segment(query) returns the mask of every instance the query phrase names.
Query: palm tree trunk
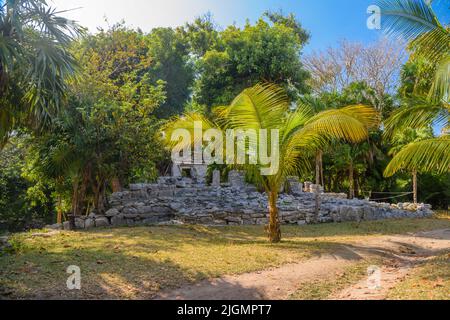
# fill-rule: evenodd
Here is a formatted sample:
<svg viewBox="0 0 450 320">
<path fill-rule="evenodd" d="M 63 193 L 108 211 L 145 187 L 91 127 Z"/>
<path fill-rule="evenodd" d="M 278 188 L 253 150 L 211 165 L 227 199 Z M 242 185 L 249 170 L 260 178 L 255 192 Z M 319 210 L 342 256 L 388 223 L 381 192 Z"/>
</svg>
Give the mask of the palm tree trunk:
<svg viewBox="0 0 450 320">
<path fill-rule="evenodd" d="M 269 224 L 266 231 L 267 231 L 269 238 L 270 242 L 273 243 L 279 243 L 281 240 L 281 230 L 279 218 L 279 213 L 277 205 L 278 196 L 278 192 L 269 192 Z"/>
<path fill-rule="evenodd" d="M 354 180 L 354 168 L 352 160 L 350 163 L 349 172 L 349 184 L 350 188 L 349 197 L 350 199 L 354 199 L 355 195 Z"/>
<path fill-rule="evenodd" d="M 414 200 L 414 204 L 417 204 L 418 202 L 418 174 L 417 170 L 414 170 L 413 173 L 413 190 Z"/>
<path fill-rule="evenodd" d="M 318 152 L 320 153 L 320 170 L 321 182 L 321 186 L 325 187 L 324 169 L 323 162 L 323 151 Z"/>
<path fill-rule="evenodd" d="M 355 197 L 358 198 L 359 198 L 360 194 L 360 188 L 361 190 L 360 185 L 361 185 L 359 179 L 358 173 L 356 173 L 356 175 L 354 179 L 354 184 L 355 188 L 354 186 Z"/>
<path fill-rule="evenodd" d="M 323 187 L 323 170 L 322 159 L 323 155 L 322 151 L 318 151 L 316 154 L 316 161 L 315 159 L 316 165 L 316 185 L 322 185 Z"/>
</svg>

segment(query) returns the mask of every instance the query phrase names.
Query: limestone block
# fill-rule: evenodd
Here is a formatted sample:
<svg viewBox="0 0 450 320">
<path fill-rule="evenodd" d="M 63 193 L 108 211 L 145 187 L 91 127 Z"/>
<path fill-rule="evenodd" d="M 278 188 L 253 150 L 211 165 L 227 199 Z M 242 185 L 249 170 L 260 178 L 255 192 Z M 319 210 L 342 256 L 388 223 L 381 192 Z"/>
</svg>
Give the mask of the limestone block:
<svg viewBox="0 0 450 320">
<path fill-rule="evenodd" d="M 106 227 L 110 226 L 110 223 L 107 217 L 96 217 L 95 222 L 95 227 Z"/>
<path fill-rule="evenodd" d="M 214 170 L 213 173 L 212 183 L 212 187 L 216 187 L 216 188 L 221 186 L 221 172 L 218 170 Z"/>
<path fill-rule="evenodd" d="M 126 224 L 126 222 L 123 216 L 121 215 L 117 216 L 112 217 L 111 222 L 112 225 L 117 227 L 120 226 L 125 226 Z"/>
<path fill-rule="evenodd" d="M 120 214 L 119 210 L 115 208 L 111 208 L 113 209 L 108 210 L 105 215 L 108 217 L 112 217 L 116 216 Z"/>
<path fill-rule="evenodd" d="M 233 170 L 229 172 L 229 183 L 232 189 L 241 189 L 245 187 L 245 174 L 239 171 Z"/>
<path fill-rule="evenodd" d="M 85 220 L 85 229 L 90 229 L 95 227 L 95 219 L 89 218 Z"/>
<path fill-rule="evenodd" d="M 86 228 L 86 224 L 84 219 L 82 218 L 75 218 L 75 227 L 78 229 L 84 229 Z"/>
</svg>

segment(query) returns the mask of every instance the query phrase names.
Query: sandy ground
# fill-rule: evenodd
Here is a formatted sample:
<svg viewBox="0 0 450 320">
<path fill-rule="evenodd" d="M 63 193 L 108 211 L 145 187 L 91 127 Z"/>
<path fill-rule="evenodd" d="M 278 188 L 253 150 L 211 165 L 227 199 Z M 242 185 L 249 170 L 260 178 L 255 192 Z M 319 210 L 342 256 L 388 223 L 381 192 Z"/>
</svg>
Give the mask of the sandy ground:
<svg viewBox="0 0 450 320">
<path fill-rule="evenodd" d="M 158 295 L 157 299 L 181 300 L 258 300 L 262 299 L 275 300 L 287 299 L 300 288 L 302 284 L 329 276 L 342 271 L 347 267 L 364 259 L 375 257 L 381 257 L 388 263 L 381 267 L 381 288 L 370 289 L 366 279 L 342 291 L 332 298 L 338 300 L 357 300 L 384 299 L 388 291 L 409 274 L 412 268 L 425 259 L 429 259 L 445 251 L 450 250 L 450 229 L 406 235 L 375 237 L 369 240 L 341 243 L 333 253 L 316 257 L 310 260 L 294 264 L 290 264 L 279 268 L 235 276 L 227 276 L 217 279 L 212 279 L 204 281 L 175 290 L 162 292 Z"/>
</svg>

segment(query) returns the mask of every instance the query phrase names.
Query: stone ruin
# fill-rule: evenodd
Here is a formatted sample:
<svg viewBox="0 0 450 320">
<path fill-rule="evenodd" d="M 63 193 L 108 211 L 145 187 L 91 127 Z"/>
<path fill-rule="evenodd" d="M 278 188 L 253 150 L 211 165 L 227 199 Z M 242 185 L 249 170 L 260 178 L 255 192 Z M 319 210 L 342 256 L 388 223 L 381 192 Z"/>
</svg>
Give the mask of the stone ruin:
<svg viewBox="0 0 450 320">
<path fill-rule="evenodd" d="M 76 217 L 75 224 L 77 229 L 89 229 L 94 227 L 193 224 L 217 226 L 236 225 L 264 225 L 268 223 L 268 202 L 267 195 L 258 191 L 256 187 L 245 183 L 245 172 L 231 170 L 227 184 L 220 181 L 221 175 L 219 171 L 214 172 L 211 186 L 206 183 L 206 166 L 176 166 L 171 177 L 161 177 L 155 184 L 134 184 L 126 191 L 112 194 L 109 198 L 109 209 L 104 216 L 93 213 L 85 217 Z M 402 204 L 394 205 L 363 200 L 349 200 L 345 194 L 324 193 L 323 188 L 309 182 L 301 183 L 297 177 L 288 177 L 279 198 L 278 205 L 281 223 L 285 225 L 303 225 L 307 224 L 388 219 L 397 218 L 417 218 L 428 217 L 433 214 L 429 205 Z M 70 229 L 69 222 L 62 225 L 47 226 L 53 229 Z M 187 176 L 183 175 L 183 170 L 189 170 Z"/>
</svg>

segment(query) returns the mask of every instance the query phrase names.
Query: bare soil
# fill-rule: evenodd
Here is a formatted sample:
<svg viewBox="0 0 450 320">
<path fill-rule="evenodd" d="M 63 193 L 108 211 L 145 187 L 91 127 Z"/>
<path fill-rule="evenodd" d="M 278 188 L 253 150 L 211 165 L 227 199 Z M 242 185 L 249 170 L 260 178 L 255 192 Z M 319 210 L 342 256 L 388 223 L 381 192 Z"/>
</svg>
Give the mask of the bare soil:
<svg viewBox="0 0 450 320">
<path fill-rule="evenodd" d="M 414 234 L 391 236 L 383 236 L 360 240 L 354 240 L 338 244 L 332 253 L 315 257 L 307 261 L 283 266 L 279 268 L 234 276 L 226 276 L 221 278 L 206 280 L 193 285 L 189 285 L 175 290 L 159 292 L 157 299 L 182 300 L 258 300 L 262 299 L 275 300 L 282 300 L 287 299 L 300 288 L 302 284 L 333 275 L 343 271 L 347 267 L 366 259 L 381 258 L 386 262 L 381 268 L 381 288 L 370 290 L 366 279 L 355 284 L 333 296 L 332 299 L 341 300 L 376 300 L 385 299 L 388 292 L 408 275 L 414 267 L 427 259 L 430 259 L 450 250 L 450 229 Z"/>
</svg>

